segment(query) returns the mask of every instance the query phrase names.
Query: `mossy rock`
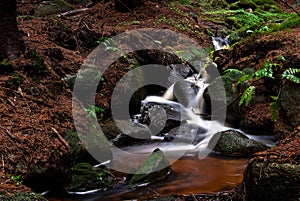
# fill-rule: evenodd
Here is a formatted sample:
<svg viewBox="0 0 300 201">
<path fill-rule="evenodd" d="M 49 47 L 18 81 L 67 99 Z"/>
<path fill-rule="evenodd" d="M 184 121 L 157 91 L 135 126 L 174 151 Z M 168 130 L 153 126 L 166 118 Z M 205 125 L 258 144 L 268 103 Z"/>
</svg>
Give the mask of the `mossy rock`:
<svg viewBox="0 0 300 201">
<path fill-rule="evenodd" d="M 21 193 L 17 193 L 10 196 L 2 195 L 0 195 L 0 200 L 3 201 L 47 201 L 47 199 L 45 199 L 42 195 L 31 192 L 25 192 L 23 193 L 19 192 Z"/>
<path fill-rule="evenodd" d="M 265 150 L 269 148 L 265 145 L 261 143 L 248 138 L 248 137 L 237 131 L 233 130 L 228 130 L 226 131 L 220 132 L 215 134 L 213 138 L 211 139 L 209 144 L 208 146 L 218 153 L 223 156 L 237 156 L 244 157 L 249 156 L 257 152 Z M 212 145 L 216 144 L 214 147 Z"/>
<path fill-rule="evenodd" d="M 73 169 L 70 183 L 67 185 L 66 190 L 69 191 L 76 192 L 80 192 L 97 189 L 101 189 L 103 190 L 112 188 L 115 184 L 116 179 L 108 170 L 101 168 L 95 168 L 88 163 L 79 163 L 74 166 Z"/>
<path fill-rule="evenodd" d="M 278 30 L 291 29 L 300 27 L 300 17 L 298 15 L 294 15 L 284 21 L 277 29 Z"/>
<path fill-rule="evenodd" d="M 12 64 L 6 59 L 5 59 L 1 61 L 0 64 L 0 74 L 4 74 L 11 73 L 14 71 L 14 68 Z"/>
<path fill-rule="evenodd" d="M 63 0 L 50 0 L 46 1 L 42 1 L 37 7 L 34 14 L 36 16 L 45 16 L 55 14 L 57 14 L 71 10 L 75 9 L 74 8 L 74 7 L 65 1 Z"/>
<path fill-rule="evenodd" d="M 235 123 L 239 124 L 243 117 L 243 115 L 240 111 L 240 109 L 238 106 L 238 101 L 234 101 L 239 97 L 239 90 L 234 87 L 233 88 L 234 84 L 238 80 L 240 75 L 235 75 L 237 76 L 222 76 L 215 79 L 205 90 L 203 95 L 204 99 L 208 106 L 209 109 L 212 104 L 213 104 L 215 108 L 213 109 L 216 111 L 221 111 L 222 107 L 224 110 L 224 106 L 228 106 L 227 108 L 227 112 L 226 119 L 228 122 Z M 220 95 L 220 94 L 224 94 L 225 93 L 226 99 L 225 100 L 224 95 Z M 224 91 L 225 88 L 225 92 Z"/>
<path fill-rule="evenodd" d="M 253 158 L 249 163 L 244 175 L 244 179 L 246 196 L 246 201 L 255 201 L 259 200 L 270 201 L 298 201 L 300 196 L 300 165 L 283 163 L 283 164 L 263 162 L 259 162 Z"/>
<path fill-rule="evenodd" d="M 142 184 L 149 183 L 153 183 L 157 181 L 161 180 L 165 178 L 169 175 L 171 171 L 171 167 L 169 162 L 161 150 L 157 148 L 146 160 L 138 170 L 134 174 L 129 182 L 129 186 L 131 187 L 135 187 Z"/>
</svg>

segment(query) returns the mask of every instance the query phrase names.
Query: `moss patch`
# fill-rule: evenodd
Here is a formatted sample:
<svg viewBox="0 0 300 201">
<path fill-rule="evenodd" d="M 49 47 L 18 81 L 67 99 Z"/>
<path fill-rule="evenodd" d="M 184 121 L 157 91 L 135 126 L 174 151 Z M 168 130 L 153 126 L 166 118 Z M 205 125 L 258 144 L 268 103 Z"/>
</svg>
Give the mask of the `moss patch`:
<svg viewBox="0 0 300 201">
<path fill-rule="evenodd" d="M 298 201 L 300 194 L 300 165 L 293 165 L 285 163 L 284 164 L 270 163 L 266 163 L 258 162 L 252 159 L 249 164 L 245 173 L 245 180 L 246 200 L 253 201 L 259 200 L 270 201 Z"/>
</svg>

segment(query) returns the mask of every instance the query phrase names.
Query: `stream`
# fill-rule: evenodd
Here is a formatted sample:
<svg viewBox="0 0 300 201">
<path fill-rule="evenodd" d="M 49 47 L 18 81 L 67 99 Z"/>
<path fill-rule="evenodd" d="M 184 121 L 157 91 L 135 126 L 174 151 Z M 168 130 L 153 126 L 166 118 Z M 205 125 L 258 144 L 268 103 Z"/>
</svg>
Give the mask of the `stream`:
<svg viewBox="0 0 300 201">
<path fill-rule="evenodd" d="M 247 164 L 248 159 L 242 158 L 236 158 L 236 159 L 220 157 L 215 157 L 211 156 L 201 160 L 195 154 L 190 152 L 172 164 L 173 174 L 169 177 L 161 182 L 134 190 L 130 189 L 127 187 L 122 187 L 104 192 L 97 192 L 86 195 L 67 195 L 63 197 L 47 197 L 51 201 L 101 201 L 124 200 L 133 200 L 151 198 L 157 196 L 175 194 L 181 195 L 196 194 L 217 192 L 218 191 L 231 189 L 237 186 L 242 182 L 243 176 L 243 172 Z M 139 148 L 141 151 L 143 147 L 132 147 L 136 152 Z M 143 160 L 141 157 L 136 160 Z"/>
<path fill-rule="evenodd" d="M 243 177 L 243 173 L 247 165 L 248 158 L 224 157 L 216 154 L 210 149 L 207 153 L 208 145 L 213 136 L 218 132 L 231 129 L 236 130 L 228 126 L 221 125 L 218 121 L 206 120 L 200 116 L 207 112 L 203 97 L 204 89 L 209 85 L 204 78 L 200 78 L 200 74 L 195 74 L 184 79 L 174 77 L 168 80 L 175 80 L 178 82 L 173 82 L 163 96 L 148 95 L 141 102 L 141 114 L 137 114 L 131 121 L 143 126 L 148 127 L 151 131 L 151 142 L 121 148 L 124 151 L 131 154 L 119 156 L 115 158 L 107 165 L 117 177 L 126 177 L 125 173 L 116 172 L 114 167 L 125 167 L 129 160 L 131 168 L 137 169 L 156 148 L 160 148 L 171 164 L 172 172 L 166 179 L 156 183 L 132 189 L 125 185 L 119 185 L 115 189 L 106 191 L 98 191 L 77 193 L 70 193 L 61 197 L 46 195 L 47 199 L 51 201 L 93 201 L 132 200 L 152 198 L 159 196 L 175 194 L 179 195 L 202 194 L 215 192 L 232 189 L 242 183 Z M 174 127 L 165 132 L 160 132 L 160 122 L 170 120 L 181 123 L 171 141 L 164 140 Z M 269 136 L 255 136 L 246 134 L 242 131 L 238 130 L 249 138 L 261 142 L 266 145 L 270 146 L 274 145 L 274 139 Z M 228 42 L 216 36 L 213 40 L 215 49 L 220 49 L 224 46 L 228 46 Z M 180 98 L 180 103 L 173 99 L 175 95 L 178 101 Z M 174 67 L 174 74 L 178 73 Z M 162 109 L 167 112 L 161 113 Z M 161 117 L 166 117 L 162 121 Z"/>
</svg>

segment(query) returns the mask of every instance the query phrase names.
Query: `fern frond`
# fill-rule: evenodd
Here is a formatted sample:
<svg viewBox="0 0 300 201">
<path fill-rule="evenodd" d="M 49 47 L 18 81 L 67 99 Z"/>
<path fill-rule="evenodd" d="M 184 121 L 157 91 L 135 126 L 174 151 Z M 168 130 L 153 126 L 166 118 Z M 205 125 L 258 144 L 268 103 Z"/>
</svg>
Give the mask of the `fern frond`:
<svg viewBox="0 0 300 201">
<path fill-rule="evenodd" d="M 244 72 L 237 69 L 229 68 L 231 69 L 228 69 L 224 71 L 224 75 L 225 75 L 229 76 L 233 74 L 244 75 Z"/>
<path fill-rule="evenodd" d="M 296 74 L 300 73 L 300 69 L 292 68 L 288 68 L 290 69 L 285 70 L 281 76 L 282 79 L 287 79 L 296 83 L 300 83 L 300 78 L 295 75 Z"/>
<path fill-rule="evenodd" d="M 275 64 L 271 64 L 269 60 L 268 60 L 264 66 L 260 69 L 255 72 L 254 75 L 256 77 L 259 79 L 263 78 L 264 77 L 270 78 L 274 79 L 273 74 L 273 66 L 275 66 Z"/>
<path fill-rule="evenodd" d="M 246 107 L 247 107 L 253 98 L 255 94 L 255 86 L 250 86 L 246 89 L 245 89 L 243 93 L 239 102 L 239 106 L 240 106 L 245 102 Z"/>
<path fill-rule="evenodd" d="M 270 103 L 270 107 L 272 118 L 275 122 L 278 121 L 279 116 L 279 112 L 281 108 L 281 101 L 279 97 L 277 96 L 271 96 L 271 98 L 272 98 L 274 102 Z"/>
<path fill-rule="evenodd" d="M 251 79 L 252 79 L 252 75 L 249 75 L 245 74 L 241 76 L 236 84 L 237 85 L 241 84 Z"/>
</svg>

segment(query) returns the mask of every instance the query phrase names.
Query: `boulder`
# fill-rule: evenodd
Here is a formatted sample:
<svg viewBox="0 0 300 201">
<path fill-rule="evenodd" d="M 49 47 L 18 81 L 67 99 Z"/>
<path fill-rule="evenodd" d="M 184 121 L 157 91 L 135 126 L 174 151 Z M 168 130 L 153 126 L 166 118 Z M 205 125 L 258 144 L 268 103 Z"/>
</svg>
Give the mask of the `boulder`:
<svg viewBox="0 0 300 201">
<path fill-rule="evenodd" d="M 166 158 L 161 150 L 157 148 L 146 160 L 141 166 L 134 174 L 130 180 L 129 182 L 129 186 L 132 187 L 137 187 L 137 186 L 142 184 L 153 183 L 157 181 L 161 180 L 167 177 L 171 172 L 171 167 L 169 162 Z"/>
<path fill-rule="evenodd" d="M 206 130 L 202 128 L 192 124 L 189 124 L 185 123 L 181 125 L 170 130 L 166 135 L 164 139 L 164 141 L 168 141 L 168 142 L 172 141 L 177 142 L 197 144 L 198 143 L 206 137 L 200 134 L 204 134 L 206 131 Z"/>
<path fill-rule="evenodd" d="M 281 103 L 282 107 L 292 126 L 295 126 L 300 125 L 300 84 L 290 83 L 286 82 L 288 83 L 284 85 L 281 92 Z"/>
<path fill-rule="evenodd" d="M 249 156 L 257 152 L 262 151 L 268 149 L 268 146 L 265 145 L 261 143 L 248 138 L 248 137 L 237 131 L 233 130 L 226 130 L 228 131 L 224 131 L 216 133 L 212 138 L 209 143 L 208 147 L 212 149 L 221 155 L 226 156 L 237 156 L 244 157 Z M 215 143 L 216 139 L 219 139 L 214 147 L 213 146 Z"/>
<path fill-rule="evenodd" d="M 80 164 L 76 164 L 73 168 L 71 179 L 69 184 L 67 185 L 66 189 L 67 191 L 76 192 L 82 192 L 90 190 L 98 189 L 105 190 L 111 188 L 115 185 L 116 179 L 110 172 L 103 168 L 95 168 L 88 163 L 78 163 Z"/>
<path fill-rule="evenodd" d="M 270 201 L 298 201 L 300 196 L 300 165 L 294 164 L 285 163 L 281 164 L 272 162 L 268 163 L 254 159 L 249 162 L 246 170 L 244 174 L 245 196 L 247 201 L 255 201 L 259 200 Z"/>
<path fill-rule="evenodd" d="M 172 106 L 165 104 L 150 103 L 152 102 L 148 103 L 143 107 L 141 117 L 139 121 L 144 124 L 147 124 L 151 130 L 154 136 L 155 135 L 159 133 L 165 133 L 169 131 L 171 129 L 181 124 L 179 123 L 185 120 L 184 119 L 184 118 L 179 110 L 174 109 Z"/>
<path fill-rule="evenodd" d="M 238 101 L 237 100 L 239 96 L 239 92 L 234 85 L 234 84 L 238 78 L 238 77 L 221 76 L 221 77 L 216 78 L 205 90 L 203 96 L 208 108 L 211 108 L 211 110 L 216 111 L 220 113 L 227 111 L 226 121 L 230 123 L 237 124 L 243 119 L 243 114 L 242 114 L 238 105 Z M 224 93 L 224 89 L 225 87 L 225 91 Z"/>
</svg>

